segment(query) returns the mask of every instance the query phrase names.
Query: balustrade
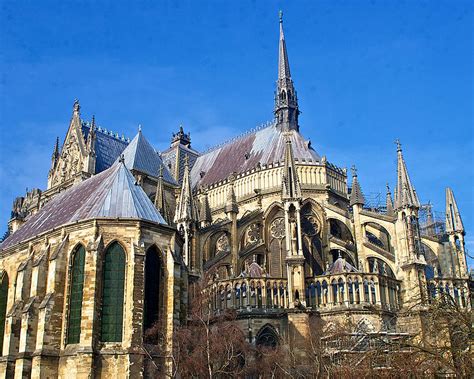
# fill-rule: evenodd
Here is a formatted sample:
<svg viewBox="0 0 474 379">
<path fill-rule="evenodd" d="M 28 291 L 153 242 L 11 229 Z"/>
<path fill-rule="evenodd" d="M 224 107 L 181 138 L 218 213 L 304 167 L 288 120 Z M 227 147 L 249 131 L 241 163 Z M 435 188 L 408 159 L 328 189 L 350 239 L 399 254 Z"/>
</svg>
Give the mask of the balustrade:
<svg viewBox="0 0 474 379">
<path fill-rule="evenodd" d="M 447 295 L 447 297 L 452 299 L 460 308 L 465 308 L 470 307 L 469 294 L 469 290 L 467 287 L 467 282 L 464 280 L 456 280 L 440 278 L 436 278 L 428 281 L 427 286 L 428 297 L 428 301 L 431 302 L 442 297 L 443 296 Z"/>
<path fill-rule="evenodd" d="M 315 309 L 328 309 L 338 307 L 356 307 L 359 305 L 377 305 L 383 308 L 394 312 L 400 308 L 400 282 L 392 278 L 386 276 L 375 274 L 351 273 L 342 273 L 334 275 L 318 276 L 307 281 L 306 290 L 306 306 Z"/>
<path fill-rule="evenodd" d="M 227 280 L 219 280 L 212 284 L 207 290 L 211 300 L 212 308 L 216 310 L 234 309 L 249 310 L 256 308 L 269 310 L 274 309 L 288 308 L 289 304 L 288 297 L 287 280 L 283 278 L 236 278 Z"/>
<path fill-rule="evenodd" d="M 333 275 L 318 276 L 307 281 L 305 294 L 306 307 L 321 310 L 344 307 L 349 308 L 356 308 L 366 305 L 378 306 L 385 310 L 395 311 L 400 308 L 400 281 L 383 275 L 356 273 L 342 273 Z M 211 284 L 206 291 L 211 299 L 212 308 L 216 311 L 230 309 L 251 311 L 257 309 L 268 311 L 289 308 L 287 278 L 236 278 L 227 280 L 219 280 Z"/>
</svg>

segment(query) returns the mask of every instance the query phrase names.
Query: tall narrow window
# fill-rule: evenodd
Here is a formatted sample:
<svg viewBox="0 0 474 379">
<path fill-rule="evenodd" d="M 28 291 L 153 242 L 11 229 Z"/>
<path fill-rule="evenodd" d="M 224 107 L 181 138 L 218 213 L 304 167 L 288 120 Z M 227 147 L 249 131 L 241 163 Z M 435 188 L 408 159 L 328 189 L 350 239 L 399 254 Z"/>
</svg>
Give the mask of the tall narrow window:
<svg viewBox="0 0 474 379">
<path fill-rule="evenodd" d="M 8 290 L 8 276 L 5 271 L 1 279 L 0 288 L 0 355 L 2 355 L 3 344 L 3 340 L 5 328 L 6 310 L 7 306 Z"/>
<path fill-rule="evenodd" d="M 80 343 L 81 321 L 83 295 L 84 277 L 85 255 L 85 248 L 81 245 L 76 248 L 76 250 L 73 255 L 72 261 L 71 272 L 70 294 L 69 303 L 69 314 L 67 334 L 67 344 Z"/>
<path fill-rule="evenodd" d="M 104 342 L 122 342 L 123 315 L 124 297 L 125 265 L 125 253 L 121 246 L 115 241 L 107 250 L 105 254 L 103 273 L 103 294 L 102 309 L 101 340 Z"/>
<path fill-rule="evenodd" d="M 144 311 L 144 331 L 151 327 L 158 321 L 160 304 L 160 293 L 161 267 L 159 252 L 156 247 L 152 247 L 146 252 L 145 265 L 145 288 Z"/>
</svg>

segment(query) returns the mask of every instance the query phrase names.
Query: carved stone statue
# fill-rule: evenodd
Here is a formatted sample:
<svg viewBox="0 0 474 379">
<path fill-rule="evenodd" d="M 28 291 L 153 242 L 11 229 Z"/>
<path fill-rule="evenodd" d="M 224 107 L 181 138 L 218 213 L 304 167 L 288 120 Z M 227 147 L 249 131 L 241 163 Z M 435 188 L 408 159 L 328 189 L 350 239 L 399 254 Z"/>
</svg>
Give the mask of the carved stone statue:
<svg viewBox="0 0 474 379">
<path fill-rule="evenodd" d="M 377 273 L 379 272 L 378 263 L 377 259 L 374 259 L 373 269 L 373 273 Z"/>
</svg>

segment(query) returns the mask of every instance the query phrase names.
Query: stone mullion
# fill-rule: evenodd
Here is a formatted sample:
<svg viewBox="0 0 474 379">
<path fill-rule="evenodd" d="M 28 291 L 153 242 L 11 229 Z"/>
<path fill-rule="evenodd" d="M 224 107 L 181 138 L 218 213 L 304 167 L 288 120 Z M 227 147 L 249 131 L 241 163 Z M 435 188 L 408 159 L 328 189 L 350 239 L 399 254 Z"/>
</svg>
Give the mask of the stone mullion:
<svg viewBox="0 0 474 379">
<path fill-rule="evenodd" d="M 84 270 L 84 277 L 83 296 L 81 318 L 81 328 L 79 348 L 78 353 L 76 357 L 77 377 L 87 377 L 93 375 L 93 354 L 94 346 L 100 335 L 100 323 L 97 300 L 99 297 L 99 271 L 97 266 L 98 256 L 98 252 L 95 247 L 91 248 L 90 245 L 86 250 Z"/>
</svg>

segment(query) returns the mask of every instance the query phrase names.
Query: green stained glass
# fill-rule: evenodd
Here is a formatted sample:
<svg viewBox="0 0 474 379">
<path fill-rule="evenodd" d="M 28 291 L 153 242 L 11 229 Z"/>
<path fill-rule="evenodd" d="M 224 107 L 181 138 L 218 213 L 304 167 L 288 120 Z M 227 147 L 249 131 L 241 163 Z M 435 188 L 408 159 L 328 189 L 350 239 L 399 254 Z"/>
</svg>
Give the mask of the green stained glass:
<svg viewBox="0 0 474 379">
<path fill-rule="evenodd" d="M 125 266 L 125 254 L 122 248 L 118 243 L 113 243 L 107 250 L 105 254 L 103 273 L 103 289 L 101 331 L 101 340 L 104 342 L 122 342 L 122 337 L 123 316 L 124 296 Z"/>
<path fill-rule="evenodd" d="M 3 347 L 3 341 L 5 326 L 6 313 L 8 293 L 8 277 L 6 273 L 5 273 L 2 278 L 0 285 L 0 355 L 1 355 Z"/>
<path fill-rule="evenodd" d="M 80 342 L 82 308 L 83 294 L 84 278 L 85 258 L 85 250 L 83 246 L 79 246 L 74 254 L 71 272 L 70 296 L 69 301 L 69 314 L 67 334 L 67 343 L 72 344 Z"/>
</svg>

